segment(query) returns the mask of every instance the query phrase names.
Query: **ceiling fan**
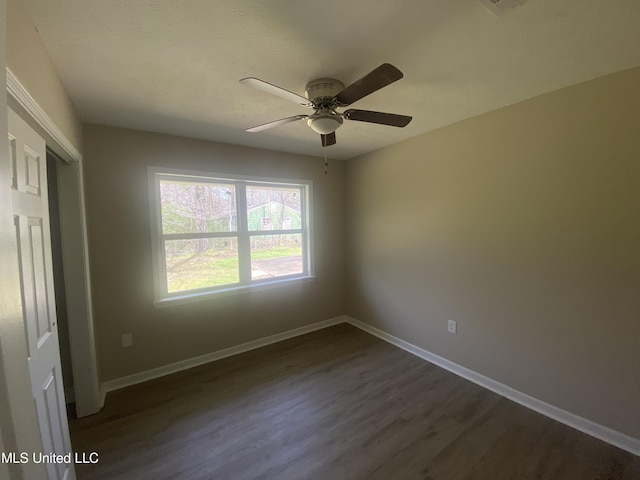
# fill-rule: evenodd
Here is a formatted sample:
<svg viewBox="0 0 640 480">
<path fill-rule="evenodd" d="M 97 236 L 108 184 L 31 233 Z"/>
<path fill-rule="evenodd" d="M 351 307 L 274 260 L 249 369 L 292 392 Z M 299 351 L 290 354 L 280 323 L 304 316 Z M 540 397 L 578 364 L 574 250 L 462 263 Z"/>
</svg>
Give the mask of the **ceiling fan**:
<svg viewBox="0 0 640 480">
<path fill-rule="evenodd" d="M 296 121 L 306 119 L 310 128 L 320 134 L 323 147 L 333 145 L 337 142 L 335 132 L 343 123 L 343 119 L 400 127 L 405 127 L 413 118 L 409 116 L 356 109 L 348 109 L 341 113 L 337 112 L 337 108 L 346 107 L 372 93 L 403 78 L 402 72 L 391 64 L 386 63 L 381 65 L 360 79 L 345 88 L 344 84 L 338 80 L 330 78 L 321 78 L 311 81 L 306 85 L 304 97 L 254 77 L 240 79 L 242 83 L 294 102 L 302 106 L 314 109 L 314 113 L 310 115 L 297 115 L 270 122 L 247 129 L 248 132 L 258 132 Z"/>
</svg>

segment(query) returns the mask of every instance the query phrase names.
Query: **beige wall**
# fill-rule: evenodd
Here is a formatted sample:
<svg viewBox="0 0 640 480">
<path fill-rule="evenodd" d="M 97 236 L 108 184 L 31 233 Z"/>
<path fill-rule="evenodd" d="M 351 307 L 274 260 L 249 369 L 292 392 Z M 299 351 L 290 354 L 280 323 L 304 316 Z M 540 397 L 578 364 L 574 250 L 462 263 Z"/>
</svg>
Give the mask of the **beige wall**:
<svg viewBox="0 0 640 480">
<path fill-rule="evenodd" d="M 30 94 L 72 144 L 82 152 L 82 127 L 79 119 L 60 79 L 34 25 L 24 0 L 7 0 L 7 38 L 6 51 L 7 65 Z"/>
<path fill-rule="evenodd" d="M 322 159 L 122 129 L 89 125 L 84 129 L 86 198 L 94 309 L 102 380 L 107 381 L 345 314 L 343 279 L 343 162 L 331 162 L 329 174 L 325 176 Z M 313 211 L 315 227 L 315 255 L 316 279 L 311 282 L 158 309 L 153 306 L 152 267 L 147 180 L 147 166 L 280 178 L 299 178 L 313 181 Z M 133 332 L 134 347 L 121 348 L 121 333 Z"/>
<path fill-rule="evenodd" d="M 548 403 L 640 439 L 640 167 L 640 67 L 574 86 L 471 119 L 346 162 L 347 212 L 348 312 L 351 316 Z M 447 318 L 458 321 L 458 335 L 447 334 Z"/>
</svg>

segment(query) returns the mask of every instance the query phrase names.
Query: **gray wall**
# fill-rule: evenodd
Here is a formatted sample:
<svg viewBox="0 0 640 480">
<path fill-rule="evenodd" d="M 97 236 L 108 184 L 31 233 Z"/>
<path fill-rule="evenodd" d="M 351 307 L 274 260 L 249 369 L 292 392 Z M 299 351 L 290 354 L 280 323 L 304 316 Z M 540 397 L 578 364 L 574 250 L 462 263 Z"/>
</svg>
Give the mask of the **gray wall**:
<svg viewBox="0 0 640 480">
<path fill-rule="evenodd" d="M 324 175 L 323 159 L 116 128 L 89 125 L 84 128 L 86 200 L 95 321 L 102 382 L 107 381 L 342 315 L 346 311 L 343 282 L 343 247 L 344 163 L 331 162 L 329 175 Z M 147 175 L 148 166 L 255 176 L 312 180 L 316 279 L 311 282 L 170 307 L 156 308 L 153 304 L 152 264 Z M 121 333 L 133 333 L 134 347 L 121 348 Z"/>
<path fill-rule="evenodd" d="M 477 117 L 348 161 L 346 175 L 348 294 L 348 314 L 416 345 L 544 401 L 640 439 L 640 167 L 640 67 L 577 85 Z M 458 335 L 447 334 L 447 319 L 458 321 Z"/>
</svg>

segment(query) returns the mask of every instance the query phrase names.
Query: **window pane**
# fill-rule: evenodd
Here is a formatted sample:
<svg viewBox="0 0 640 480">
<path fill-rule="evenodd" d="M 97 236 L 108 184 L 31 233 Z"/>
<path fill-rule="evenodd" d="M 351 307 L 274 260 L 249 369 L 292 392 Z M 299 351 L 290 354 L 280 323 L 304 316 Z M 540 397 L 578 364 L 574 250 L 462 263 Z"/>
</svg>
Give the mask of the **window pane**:
<svg viewBox="0 0 640 480">
<path fill-rule="evenodd" d="M 265 187 L 247 186 L 246 190 L 247 200 L 247 207 L 248 227 L 250 231 L 269 230 L 296 229 L 302 228 L 301 205 L 301 189 L 297 187 Z"/>
<path fill-rule="evenodd" d="M 268 235 L 252 236 L 250 240 L 251 244 L 251 272 L 252 280 L 264 279 L 303 273 L 302 242 L 302 234 L 291 234 L 289 235 Z"/>
<path fill-rule="evenodd" d="M 238 283 L 239 276 L 237 240 L 234 236 L 229 238 L 211 238 L 182 240 L 165 240 L 166 271 L 167 275 L 167 286 L 168 292 L 175 292 Z"/>
<path fill-rule="evenodd" d="M 201 182 L 189 182 L 160 180 L 162 223 L 162 230 L 164 234 L 202 233 L 236 231 L 237 227 L 235 185 Z"/>
</svg>

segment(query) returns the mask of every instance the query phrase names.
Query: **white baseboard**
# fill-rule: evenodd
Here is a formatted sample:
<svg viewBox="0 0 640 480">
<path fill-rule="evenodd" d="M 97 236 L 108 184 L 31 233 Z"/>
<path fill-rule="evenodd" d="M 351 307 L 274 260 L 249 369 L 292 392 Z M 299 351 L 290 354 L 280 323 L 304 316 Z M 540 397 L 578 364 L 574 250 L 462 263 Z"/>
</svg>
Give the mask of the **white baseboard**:
<svg viewBox="0 0 640 480">
<path fill-rule="evenodd" d="M 561 409 L 537 399 L 469 369 L 414 345 L 351 317 L 346 316 L 346 321 L 356 327 L 425 360 L 524 406 L 575 429 L 636 455 L 640 457 L 640 440 Z"/>
<path fill-rule="evenodd" d="M 160 367 L 124 377 L 103 382 L 101 390 L 102 398 L 102 405 L 104 405 L 105 397 L 106 393 L 174 373 L 245 352 L 318 330 L 342 323 L 347 321 L 346 316 L 341 316 L 326 320 L 245 343 L 214 352 L 184 360 Z"/>
</svg>

